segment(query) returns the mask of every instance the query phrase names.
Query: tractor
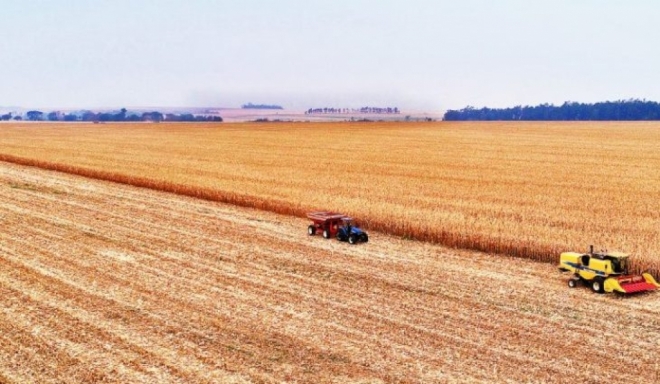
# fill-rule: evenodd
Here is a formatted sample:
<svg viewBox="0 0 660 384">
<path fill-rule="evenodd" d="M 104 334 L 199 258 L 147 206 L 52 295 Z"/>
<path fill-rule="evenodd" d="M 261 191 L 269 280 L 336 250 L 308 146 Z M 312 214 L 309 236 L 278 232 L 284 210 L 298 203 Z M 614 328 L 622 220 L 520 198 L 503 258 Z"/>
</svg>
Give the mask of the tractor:
<svg viewBox="0 0 660 384">
<path fill-rule="evenodd" d="M 568 281 L 568 287 L 575 288 L 580 282 L 590 286 L 594 292 L 600 293 L 609 292 L 616 292 L 626 294 L 656 290 L 660 286 L 651 274 L 645 273 L 638 275 L 630 275 L 628 271 L 628 262 L 629 254 L 618 252 L 609 252 L 605 250 L 595 253 L 591 245 L 588 253 L 565 252 L 560 255 L 560 261 L 559 270 L 565 272 L 572 272 L 573 276 Z"/>
<path fill-rule="evenodd" d="M 308 212 L 307 217 L 312 220 L 312 224 L 308 226 L 308 233 L 311 237 L 321 231 L 324 238 L 328 239 L 334 237 L 341 241 L 347 241 L 351 244 L 355 244 L 359 242 L 368 242 L 368 234 L 353 224 L 353 219 L 340 213 L 324 211 Z"/>
<path fill-rule="evenodd" d="M 353 224 L 353 219 L 349 217 L 343 217 L 342 220 L 342 226 L 338 228 L 337 237 L 340 241 L 347 241 L 351 244 L 355 244 L 358 242 L 368 242 L 368 237 L 367 233 L 361 230 L 360 228 Z"/>
</svg>

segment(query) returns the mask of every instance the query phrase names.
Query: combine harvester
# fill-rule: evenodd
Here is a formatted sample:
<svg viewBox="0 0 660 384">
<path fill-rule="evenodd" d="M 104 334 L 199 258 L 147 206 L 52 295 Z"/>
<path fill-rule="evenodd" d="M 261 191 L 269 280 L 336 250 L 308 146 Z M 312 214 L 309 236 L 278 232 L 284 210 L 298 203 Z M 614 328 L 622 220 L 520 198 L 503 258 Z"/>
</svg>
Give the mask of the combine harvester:
<svg viewBox="0 0 660 384">
<path fill-rule="evenodd" d="M 575 288 L 580 281 L 590 286 L 594 292 L 600 293 L 609 292 L 617 292 L 626 294 L 656 290 L 660 286 L 650 273 L 639 275 L 629 275 L 628 270 L 628 261 L 629 255 L 623 253 L 602 251 L 596 254 L 591 245 L 588 253 L 567 252 L 561 253 L 559 269 L 565 272 L 570 272 L 574 274 L 568 281 L 568 287 Z"/>
<path fill-rule="evenodd" d="M 340 213 L 324 211 L 309 212 L 307 216 L 313 223 L 308 228 L 308 233 L 311 237 L 321 230 L 324 238 L 328 239 L 334 237 L 341 241 L 347 241 L 351 244 L 356 244 L 359 242 L 368 242 L 368 234 L 352 223 L 353 219 Z"/>
</svg>

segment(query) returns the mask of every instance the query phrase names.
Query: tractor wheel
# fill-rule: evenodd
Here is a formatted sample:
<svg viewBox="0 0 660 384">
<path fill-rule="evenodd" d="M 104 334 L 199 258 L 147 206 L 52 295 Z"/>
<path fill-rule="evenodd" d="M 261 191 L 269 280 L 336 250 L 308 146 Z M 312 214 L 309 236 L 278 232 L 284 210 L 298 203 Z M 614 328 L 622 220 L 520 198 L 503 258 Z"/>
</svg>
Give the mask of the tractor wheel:
<svg viewBox="0 0 660 384">
<path fill-rule="evenodd" d="M 368 242 L 368 236 L 365 232 L 362 236 L 362 241 L 366 243 Z"/>
<path fill-rule="evenodd" d="M 329 239 L 330 238 L 330 234 L 328 230 L 326 229 L 324 229 L 323 232 L 323 236 L 325 239 Z"/>
<path fill-rule="evenodd" d="M 356 235 L 352 234 L 351 234 L 348 239 L 348 242 L 351 244 L 356 244 L 358 240 Z"/>
<path fill-rule="evenodd" d="M 577 285 L 577 280 L 572 278 L 568 280 L 568 286 L 571 288 L 575 288 Z"/>
<path fill-rule="evenodd" d="M 312 225 L 311 224 L 308 228 L 308 234 L 311 236 L 315 235 L 316 231 L 316 227 Z"/>
<path fill-rule="evenodd" d="M 597 293 L 604 293 L 604 283 L 602 279 L 600 278 L 595 278 L 592 282 L 592 290 Z"/>
</svg>

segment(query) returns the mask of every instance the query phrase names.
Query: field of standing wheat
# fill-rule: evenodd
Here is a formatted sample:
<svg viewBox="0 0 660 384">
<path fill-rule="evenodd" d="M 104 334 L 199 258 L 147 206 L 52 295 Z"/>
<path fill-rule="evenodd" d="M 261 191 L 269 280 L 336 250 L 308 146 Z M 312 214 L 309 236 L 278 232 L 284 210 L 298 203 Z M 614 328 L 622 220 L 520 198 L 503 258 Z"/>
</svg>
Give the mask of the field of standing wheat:
<svg viewBox="0 0 660 384">
<path fill-rule="evenodd" d="M 3 124 L 0 133 L 0 159 L 235 204 L 301 216 L 309 209 L 328 209 L 349 213 L 369 228 L 408 238 L 427 240 L 450 246 L 556 262 L 558 253 L 565 250 L 586 250 L 589 245 L 633 253 L 635 269 L 650 269 L 657 275 L 660 270 L 660 130 L 659 123 L 589 122 L 441 123 L 255 123 L 220 125 L 188 124 Z"/>
</svg>

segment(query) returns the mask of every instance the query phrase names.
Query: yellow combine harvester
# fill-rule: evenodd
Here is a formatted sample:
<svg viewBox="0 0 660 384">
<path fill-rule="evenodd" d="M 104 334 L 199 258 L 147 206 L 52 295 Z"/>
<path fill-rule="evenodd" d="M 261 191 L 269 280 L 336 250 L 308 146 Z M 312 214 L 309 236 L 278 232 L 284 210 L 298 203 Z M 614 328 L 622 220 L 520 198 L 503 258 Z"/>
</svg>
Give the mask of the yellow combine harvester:
<svg viewBox="0 0 660 384">
<path fill-rule="evenodd" d="M 577 286 L 580 281 L 591 286 L 592 290 L 599 293 L 608 292 L 619 292 L 625 294 L 655 290 L 660 286 L 651 274 L 633 275 L 628 275 L 628 254 L 603 251 L 595 254 L 591 245 L 588 253 L 565 252 L 561 254 L 559 270 L 571 272 L 575 275 L 568 280 L 568 286 L 572 288 Z"/>
</svg>

